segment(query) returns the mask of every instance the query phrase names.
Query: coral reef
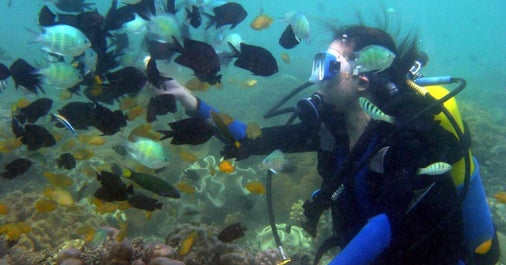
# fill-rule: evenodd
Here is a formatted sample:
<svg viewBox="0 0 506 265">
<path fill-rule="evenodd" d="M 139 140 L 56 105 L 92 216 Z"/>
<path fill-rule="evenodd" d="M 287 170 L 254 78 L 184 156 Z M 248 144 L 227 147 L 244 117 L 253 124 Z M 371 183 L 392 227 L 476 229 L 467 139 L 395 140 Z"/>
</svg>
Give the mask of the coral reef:
<svg viewBox="0 0 506 265">
<path fill-rule="evenodd" d="M 300 227 L 292 225 L 290 226 L 284 223 L 276 224 L 276 225 L 281 242 L 283 242 L 283 247 L 287 252 L 292 253 L 304 253 L 313 246 L 313 241 L 311 237 Z M 258 247 L 262 250 L 277 248 L 274 238 L 272 234 L 272 230 L 270 226 L 265 227 L 257 232 L 257 239 Z"/>
</svg>

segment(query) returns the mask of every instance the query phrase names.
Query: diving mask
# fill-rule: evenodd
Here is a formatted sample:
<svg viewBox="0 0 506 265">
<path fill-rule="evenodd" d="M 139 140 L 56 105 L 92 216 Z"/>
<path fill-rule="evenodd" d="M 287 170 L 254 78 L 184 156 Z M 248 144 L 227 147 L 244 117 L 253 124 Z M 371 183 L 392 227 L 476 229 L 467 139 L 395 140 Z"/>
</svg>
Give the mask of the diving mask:
<svg viewBox="0 0 506 265">
<path fill-rule="evenodd" d="M 312 70 L 311 75 L 308 82 L 314 83 L 321 82 L 319 81 L 334 79 L 340 71 L 341 66 L 341 62 L 337 58 L 336 56 L 330 53 L 326 52 L 321 52 L 316 54 L 313 60 Z"/>
</svg>

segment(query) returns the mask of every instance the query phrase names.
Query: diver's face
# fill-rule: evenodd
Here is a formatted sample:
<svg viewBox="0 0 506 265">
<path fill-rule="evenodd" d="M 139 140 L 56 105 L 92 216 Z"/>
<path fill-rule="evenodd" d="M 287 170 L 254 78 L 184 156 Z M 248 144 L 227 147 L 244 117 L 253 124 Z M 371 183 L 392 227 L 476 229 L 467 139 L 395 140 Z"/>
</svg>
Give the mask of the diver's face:
<svg viewBox="0 0 506 265">
<path fill-rule="evenodd" d="M 337 111 L 345 111 L 355 99 L 357 97 L 358 87 L 358 78 L 352 76 L 352 66 L 349 60 L 353 52 L 353 48 L 351 44 L 341 40 L 335 40 L 329 45 L 327 52 L 334 55 L 340 63 L 340 70 L 338 74 L 335 78 L 321 82 L 321 86 L 318 92 L 322 95 L 325 102 L 334 106 Z"/>
</svg>

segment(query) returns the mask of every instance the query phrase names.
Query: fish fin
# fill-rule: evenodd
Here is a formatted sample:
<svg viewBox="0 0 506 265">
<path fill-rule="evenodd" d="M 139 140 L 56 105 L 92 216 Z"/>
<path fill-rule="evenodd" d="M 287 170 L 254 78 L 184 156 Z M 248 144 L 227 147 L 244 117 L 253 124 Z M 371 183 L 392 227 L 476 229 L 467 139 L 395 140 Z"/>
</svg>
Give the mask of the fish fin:
<svg viewBox="0 0 506 265">
<path fill-rule="evenodd" d="M 241 54 L 241 52 L 233 45 L 229 42 L 226 43 L 230 46 L 230 47 L 234 54 L 234 55 L 230 57 L 239 57 Z"/>
<path fill-rule="evenodd" d="M 201 13 L 206 16 L 207 18 L 208 16 L 209 21 L 205 28 L 206 30 L 210 28 L 216 21 L 215 15 L 214 17 L 213 15 L 203 12 Z"/>
<path fill-rule="evenodd" d="M 162 209 L 163 203 L 162 202 L 158 202 L 154 204 L 154 207 L 160 210 Z"/>
<path fill-rule="evenodd" d="M 175 133 L 173 132 L 175 131 L 167 130 L 158 130 L 156 131 L 163 134 L 163 136 L 159 139 L 160 141 L 166 139 L 173 137 Z"/>
<path fill-rule="evenodd" d="M 133 184 L 129 185 L 126 189 L 126 193 L 129 194 L 134 194 Z"/>
<path fill-rule="evenodd" d="M 176 52 L 181 53 L 184 51 L 184 48 L 177 38 L 174 36 L 172 36 L 174 47 L 171 48 L 171 50 Z"/>
</svg>

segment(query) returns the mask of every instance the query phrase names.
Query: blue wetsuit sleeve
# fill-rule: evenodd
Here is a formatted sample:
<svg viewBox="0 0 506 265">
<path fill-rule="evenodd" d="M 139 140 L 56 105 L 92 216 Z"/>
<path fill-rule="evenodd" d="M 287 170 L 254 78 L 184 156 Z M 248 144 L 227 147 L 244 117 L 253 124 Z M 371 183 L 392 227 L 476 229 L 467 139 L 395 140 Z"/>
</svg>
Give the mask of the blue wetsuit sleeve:
<svg viewBox="0 0 506 265">
<path fill-rule="evenodd" d="M 381 254 L 390 243 L 391 239 L 391 231 L 390 222 L 388 217 L 385 213 L 373 216 L 361 230 L 328 265 L 363 265 L 370 264 L 377 256 Z"/>
<path fill-rule="evenodd" d="M 188 113 L 190 116 L 207 120 L 211 119 L 211 112 L 215 112 L 218 113 L 219 111 L 215 108 L 211 106 L 197 97 L 197 107 L 195 111 L 191 113 Z M 247 125 L 242 122 L 237 120 L 234 120 L 229 124 L 227 126 L 230 133 L 236 141 L 240 141 L 246 137 L 246 133 Z"/>
</svg>

